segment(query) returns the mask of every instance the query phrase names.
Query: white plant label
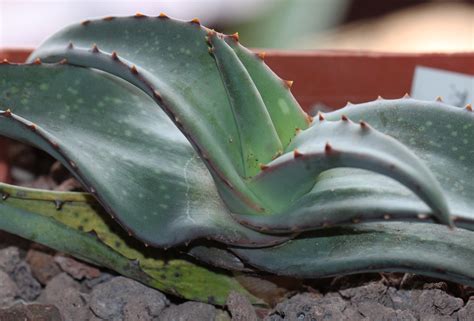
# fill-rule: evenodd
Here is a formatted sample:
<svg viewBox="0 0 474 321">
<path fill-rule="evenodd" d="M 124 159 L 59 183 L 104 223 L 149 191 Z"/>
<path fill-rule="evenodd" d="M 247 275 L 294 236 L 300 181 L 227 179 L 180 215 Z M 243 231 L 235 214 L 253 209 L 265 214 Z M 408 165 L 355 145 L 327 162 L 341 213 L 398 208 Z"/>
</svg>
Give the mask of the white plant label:
<svg viewBox="0 0 474 321">
<path fill-rule="evenodd" d="M 440 69 L 430 68 L 421 66 L 417 66 L 415 69 L 411 93 L 411 97 L 422 100 L 432 100 L 439 96 L 448 104 L 460 107 L 463 107 L 470 103 L 474 103 L 474 76 Z"/>
</svg>

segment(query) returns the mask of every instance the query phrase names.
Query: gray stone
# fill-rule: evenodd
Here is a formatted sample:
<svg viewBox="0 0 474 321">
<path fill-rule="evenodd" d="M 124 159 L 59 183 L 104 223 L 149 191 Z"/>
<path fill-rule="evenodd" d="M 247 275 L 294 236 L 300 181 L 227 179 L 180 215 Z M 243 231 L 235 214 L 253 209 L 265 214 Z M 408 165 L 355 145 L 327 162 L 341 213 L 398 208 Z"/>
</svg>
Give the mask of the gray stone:
<svg viewBox="0 0 474 321">
<path fill-rule="evenodd" d="M 435 315 L 446 316 L 450 316 L 456 311 L 462 308 L 464 304 L 463 300 L 460 298 L 456 298 L 441 290 L 437 289 L 431 290 L 422 290 L 417 299 L 417 309 L 420 315 L 421 320 L 424 316 Z"/>
<path fill-rule="evenodd" d="M 31 270 L 29 266 L 25 261 L 22 261 L 18 264 L 17 264 L 14 270 L 11 274 L 12 279 L 14 280 L 18 287 L 20 297 L 27 301 L 32 301 L 36 299 L 40 295 L 42 288 L 41 284 L 33 277 Z"/>
<path fill-rule="evenodd" d="M 252 305 L 248 299 L 243 295 L 234 291 L 232 291 L 229 295 L 226 302 L 227 307 L 230 312 L 232 316 L 232 321 L 257 321 L 258 319 L 255 311 Z"/>
<path fill-rule="evenodd" d="M 385 305 L 385 306 L 390 307 L 394 309 L 404 310 L 408 310 L 413 308 L 413 295 L 412 290 L 404 290 L 402 289 L 398 290 L 390 286 L 387 290 L 385 297 L 379 302 Z"/>
<path fill-rule="evenodd" d="M 222 310 L 218 309 L 217 310 L 216 315 L 214 321 L 232 321 L 231 317 L 230 316 L 227 311 Z M 258 318 L 257 320 L 259 320 Z"/>
<path fill-rule="evenodd" d="M 16 247 L 11 246 L 0 250 L 0 269 L 9 274 L 13 273 L 13 270 L 14 272 L 16 266 L 20 263 L 20 253 L 18 248 Z"/>
<path fill-rule="evenodd" d="M 383 299 L 384 296 L 387 291 L 387 286 L 381 282 L 377 281 L 375 282 L 371 282 L 367 284 L 360 286 L 352 287 L 345 289 L 339 291 L 339 293 L 342 297 L 351 301 L 351 303 L 355 304 L 366 301 L 378 302 Z"/>
<path fill-rule="evenodd" d="M 57 307 L 50 305 L 30 304 L 26 305 L 22 304 L 18 304 L 14 306 L 7 309 L 0 309 L 0 320 L 3 321 L 61 321 L 63 320 Z"/>
<path fill-rule="evenodd" d="M 357 305 L 357 309 L 359 312 L 361 314 L 369 320 L 390 321 L 394 320 L 401 321 L 416 321 L 416 317 L 412 315 L 410 311 L 405 310 L 403 311 L 399 310 L 395 310 L 391 308 L 385 306 L 377 302 L 364 301 Z"/>
<path fill-rule="evenodd" d="M 464 307 L 458 311 L 457 316 L 459 321 L 472 321 L 472 320 L 474 317 L 474 296 L 472 296 L 468 301 Z"/>
<path fill-rule="evenodd" d="M 363 317 L 355 310 L 343 299 L 336 293 L 332 293 L 324 297 L 320 294 L 314 293 L 305 293 L 301 294 L 298 294 L 289 299 L 277 305 L 275 309 L 263 320 L 267 321 L 286 320 L 297 321 L 320 320 L 352 320 L 363 320 Z"/>
<path fill-rule="evenodd" d="M 80 285 L 64 272 L 52 278 L 41 295 L 38 301 L 45 303 L 52 304 L 58 307 L 65 321 L 81 321 L 89 320 L 90 313 L 88 303 L 88 295 L 80 292 Z"/>
<path fill-rule="evenodd" d="M 211 305 L 202 303 L 189 301 L 185 303 L 167 308 L 162 312 L 158 318 L 158 321 L 214 321 L 217 315 L 217 311 L 215 307 Z"/>
<path fill-rule="evenodd" d="M 6 306 L 10 304 L 14 301 L 18 294 L 18 289 L 15 283 L 6 272 L 0 270 L 0 307 L 2 307 Z"/>
<path fill-rule="evenodd" d="M 158 291 L 145 286 L 138 282 L 124 277 L 116 277 L 107 282 L 100 284 L 94 288 L 91 294 L 90 307 L 94 314 L 98 317 L 107 320 L 115 321 L 122 320 L 152 320 L 157 317 L 160 313 L 168 304 L 166 297 Z"/>
</svg>

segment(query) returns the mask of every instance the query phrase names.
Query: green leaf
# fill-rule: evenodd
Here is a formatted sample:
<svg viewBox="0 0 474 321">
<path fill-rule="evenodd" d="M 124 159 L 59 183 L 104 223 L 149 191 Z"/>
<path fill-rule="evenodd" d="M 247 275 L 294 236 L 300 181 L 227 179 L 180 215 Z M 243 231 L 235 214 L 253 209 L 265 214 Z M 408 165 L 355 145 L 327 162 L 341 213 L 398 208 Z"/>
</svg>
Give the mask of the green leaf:
<svg viewBox="0 0 474 321">
<path fill-rule="evenodd" d="M 247 71 L 232 48 L 214 32 L 209 32 L 208 37 L 211 52 L 214 56 L 229 98 L 239 132 L 241 144 L 241 155 L 243 159 L 244 169 L 244 177 L 251 177 L 256 175 L 260 171 L 259 164 L 268 162 L 282 153 L 283 147 L 261 96 Z"/>
<path fill-rule="evenodd" d="M 278 77 L 263 61 L 264 57 L 255 54 L 243 46 L 232 36 L 225 37 L 225 41 L 232 47 L 242 63 L 246 68 L 259 92 L 266 106 L 283 146 L 287 146 L 295 136 L 297 129 L 306 129 L 311 121 L 311 119 L 303 110 L 299 105 L 291 93 L 288 82 Z"/>
<path fill-rule="evenodd" d="M 240 88 L 234 86 L 231 99 L 227 96 L 229 92 L 222 80 L 215 59 L 208 53 L 208 46 L 205 39 L 209 30 L 194 22 L 184 22 L 162 17 L 155 18 L 139 16 L 90 21 L 86 23 L 71 26 L 51 37 L 29 58 L 32 62 L 37 57 L 50 62 L 57 62 L 65 58 L 72 64 L 100 69 L 129 81 L 143 90 L 161 106 L 191 142 L 210 170 L 226 203 L 234 212 L 246 212 L 261 213 L 266 211 L 259 196 L 249 190 L 243 178 L 258 171 L 258 162 L 266 162 L 268 157 L 267 152 L 260 155 L 261 146 L 272 145 L 271 151 L 275 151 L 275 138 L 268 135 L 242 143 L 239 136 L 246 135 L 249 127 L 244 120 L 237 121 L 230 100 L 245 98 L 242 94 L 235 96 L 236 93 L 255 90 L 252 80 L 242 83 Z M 289 102 L 288 92 L 278 91 L 273 87 L 274 93 L 281 93 L 280 103 L 285 105 L 289 124 L 301 122 L 301 109 L 295 104 Z M 242 146 L 247 151 L 248 143 L 252 143 L 255 155 L 248 154 L 242 162 Z M 261 66 L 254 72 L 248 71 L 251 75 L 255 74 L 262 78 Z M 248 113 L 242 112 L 241 117 L 245 118 L 249 123 L 253 123 L 252 117 L 247 117 Z M 263 77 L 280 80 L 270 72 Z M 288 133 L 284 132 L 285 140 L 288 141 Z M 67 45 L 73 40 L 73 47 Z M 251 170 L 244 164 L 251 164 Z M 228 68 L 236 68 L 231 63 Z M 253 107 L 247 106 L 243 111 Z"/>
<path fill-rule="evenodd" d="M 280 275 L 295 276 L 302 278 L 314 278 L 368 272 L 409 272 L 443 279 L 469 285 L 474 285 L 474 251 L 472 246 L 474 242 L 474 233 L 461 229 L 450 230 L 446 226 L 422 223 L 391 222 L 389 223 L 368 223 L 330 228 L 302 235 L 298 238 L 279 246 L 262 249 L 232 249 L 241 259 L 259 269 Z"/>
<path fill-rule="evenodd" d="M 217 192 L 213 179 L 200 158 L 186 139 L 156 104 L 140 90 L 127 82 L 100 72 L 71 66 L 21 65 L 0 65 L 0 105 L 0 109 L 12 108 L 12 112 L 0 112 L 0 134 L 30 143 L 46 151 L 65 165 L 100 202 L 104 207 L 122 226 L 139 239 L 151 245 L 167 247 L 190 241 L 197 238 L 208 237 L 222 242 L 248 246 L 269 245 L 281 242 L 287 238 L 260 234 L 242 226 L 233 220 Z"/>
<path fill-rule="evenodd" d="M 441 185 L 454 221 L 467 226 L 474 226 L 474 201 L 472 197 L 474 189 L 474 113 L 468 108 L 464 109 L 448 105 L 438 101 L 430 102 L 405 98 L 393 100 L 379 100 L 365 104 L 351 105 L 341 110 L 326 115 L 327 120 L 336 120 L 344 114 L 353 119 L 366 121 L 378 130 L 396 139 L 408 147 L 430 170 Z M 378 188 L 379 184 L 374 186 L 374 190 Z M 387 212 L 391 212 L 388 207 Z"/>
<path fill-rule="evenodd" d="M 282 232 L 307 230 L 322 226 L 340 224 L 351 220 L 355 216 L 349 216 L 333 207 L 327 207 L 327 199 L 335 198 L 336 194 L 321 195 L 317 198 L 304 197 L 317 183 L 318 176 L 328 169 L 342 167 L 361 168 L 388 176 L 400 182 L 427 203 L 432 209 L 432 214 L 439 221 L 446 224 L 451 224 L 448 207 L 443 190 L 426 165 L 406 147 L 394 139 L 377 131 L 364 123 L 356 124 L 346 118 L 336 121 L 326 121 L 322 119 L 296 137 L 288 147 L 287 153 L 268 164 L 266 169 L 253 180 L 255 190 L 266 190 L 279 212 L 269 216 L 235 215 L 239 221 L 257 228 Z M 363 220 L 378 219 L 384 215 L 366 213 L 364 208 L 357 207 L 358 214 Z M 351 193 L 345 193 L 345 199 L 351 200 Z M 390 212 L 390 208 L 380 208 L 379 211 Z M 405 214 L 392 217 L 407 219 Z M 418 213 L 410 213 L 412 218 L 416 218 Z M 371 201 L 366 206 L 371 207 Z M 349 215 L 355 215 L 352 210 Z"/>
<path fill-rule="evenodd" d="M 100 266 L 106 267 L 165 292 L 180 296 L 188 299 L 224 305 L 228 295 L 232 290 L 246 295 L 255 305 L 263 302 L 250 294 L 232 277 L 225 273 L 213 271 L 184 259 L 174 254 L 154 248 L 147 248 L 126 234 L 108 216 L 90 194 L 78 193 L 44 191 L 17 187 L 0 183 L 0 192 L 6 199 L 0 202 L 0 228 L 6 231 L 26 238 Z"/>
</svg>

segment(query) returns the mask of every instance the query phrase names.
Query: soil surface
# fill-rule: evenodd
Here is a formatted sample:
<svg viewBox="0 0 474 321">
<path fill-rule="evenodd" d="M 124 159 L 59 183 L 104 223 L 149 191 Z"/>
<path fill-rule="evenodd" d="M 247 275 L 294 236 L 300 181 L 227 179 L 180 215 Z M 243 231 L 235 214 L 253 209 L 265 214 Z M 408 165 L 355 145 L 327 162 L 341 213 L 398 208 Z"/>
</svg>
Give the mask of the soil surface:
<svg viewBox="0 0 474 321">
<path fill-rule="evenodd" d="M 287 291 L 270 309 L 255 308 L 243 297 L 236 293 L 229 295 L 226 307 L 217 307 L 207 304 L 183 300 L 157 291 L 130 279 L 117 275 L 113 272 L 95 267 L 39 245 L 0 231 L 0 321 L 32 320 L 36 321 L 57 320 L 79 321 L 86 320 L 125 320 L 218 321 L 230 320 L 249 321 L 259 320 L 272 321 L 293 320 L 297 321 L 342 320 L 451 320 L 474 321 L 474 288 L 435 279 L 400 273 L 368 274 L 315 280 L 303 280 L 296 290 Z M 37 150 L 18 144 L 11 147 L 10 156 L 15 165 L 11 172 L 14 184 L 25 186 L 58 190 L 80 190 L 80 187 L 64 168 Z"/>
</svg>

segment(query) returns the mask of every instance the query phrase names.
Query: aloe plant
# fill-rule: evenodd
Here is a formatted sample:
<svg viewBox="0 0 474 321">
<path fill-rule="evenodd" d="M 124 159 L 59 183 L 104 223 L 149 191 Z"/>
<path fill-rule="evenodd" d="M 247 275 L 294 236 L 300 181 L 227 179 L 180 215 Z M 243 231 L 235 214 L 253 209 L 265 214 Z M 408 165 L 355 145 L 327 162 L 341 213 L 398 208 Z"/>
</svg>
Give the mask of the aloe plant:
<svg viewBox="0 0 474 321">
<path fill-rule="evenodd" d="M 232 289 L 245 294 L 256 304 L 264 304 L 263 300 L 240 285 L 235 275 L 271 273 L 306 278 L 372 271 L 408 271 L 474 285 L 474 199 L 474 114 L 470 105 L 463 109 L 436 102 L 418 101 L 407 96 L 393 100 L 380 100 L 354 105 L 313 118 L 306 114 L 291 95 L 291 81 L 282 80 L 265 65 L 264 54 L 254 54 L 241 45 L 237 34 L 227 36 L 201 26 L 197 19 L 188 22 L 171 19 L 163 14 L 153 18 L 139 14 L 133 17 L 110 17 L 75 24 L 53 35 L 34 51 L 26 64 L 0 64 L 0 134 L 41 148 L 63 164 L 80 182 L 87 193 L 69 193 L 34 190 L 0 184 L 0 228 L 116 271 L 164 291 L 192 299 L 221 304 Z"/>
</svg>

